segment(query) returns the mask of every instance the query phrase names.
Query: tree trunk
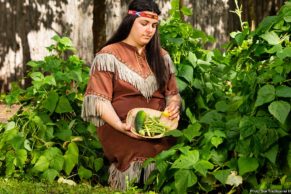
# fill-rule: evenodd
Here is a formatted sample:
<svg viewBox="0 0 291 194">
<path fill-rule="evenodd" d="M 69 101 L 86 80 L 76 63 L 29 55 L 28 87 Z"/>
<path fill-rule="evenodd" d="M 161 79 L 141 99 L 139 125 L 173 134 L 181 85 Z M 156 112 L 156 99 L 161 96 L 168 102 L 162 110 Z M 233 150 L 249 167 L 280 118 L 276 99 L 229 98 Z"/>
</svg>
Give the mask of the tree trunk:
<svg viewBox="0 0 291 194">
<path fill-rule="evenodd" d="M 53 0 L 22 0 L 18 1 L 12 0 L 0 0 L 0 14 L 1 12 L 0 22 L 0 93 L 9 90 L 9 82 L 18 81 L 23 85 L 25 85 L 24 77 L 25 77 L 27 69 L 26 63 L 31 60 L 40 60 L 49 53 L 45 48 L 53 43 L 51 39 L 55 34 L 68 36 L 73 40 L 73 44 L 77 47 L 78 55 L 87 62 L 92 61 L 93 51 L 93 38 L 91 28 L 92 30 L 93 16 L 93 4 L 92 0 L 70 0 L 70 3 L 66 0 L 61 0 L 57 1 Z"/>
</svg>

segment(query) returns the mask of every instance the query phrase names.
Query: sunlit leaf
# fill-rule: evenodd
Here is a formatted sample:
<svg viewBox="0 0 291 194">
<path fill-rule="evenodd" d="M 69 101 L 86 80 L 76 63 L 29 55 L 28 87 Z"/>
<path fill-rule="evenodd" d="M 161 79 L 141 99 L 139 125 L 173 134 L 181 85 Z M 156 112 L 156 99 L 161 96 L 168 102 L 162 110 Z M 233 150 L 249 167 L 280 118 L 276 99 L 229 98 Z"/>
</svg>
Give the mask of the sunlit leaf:
<svg viewBox="0 0 291 194">
<path fill-rule="evenodd" d="M 282 124 L 284 124 L 287 117 L 290 112 L 290 103 L 283 101 L 275 101 L 271 103 L 268 108 L 269 112 Z"/>
</svg>

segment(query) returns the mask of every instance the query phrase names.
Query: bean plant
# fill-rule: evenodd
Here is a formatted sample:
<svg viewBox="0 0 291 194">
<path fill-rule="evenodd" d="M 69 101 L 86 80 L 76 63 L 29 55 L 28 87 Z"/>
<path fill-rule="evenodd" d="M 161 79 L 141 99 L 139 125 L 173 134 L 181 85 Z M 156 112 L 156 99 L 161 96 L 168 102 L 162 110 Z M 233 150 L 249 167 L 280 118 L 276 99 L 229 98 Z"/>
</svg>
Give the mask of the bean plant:
<svg viewBox="0 0 291 194">
<path fill-rule="evenodd" d="M 41 179 L 47 180 L 51 182 L 57 179 L 64 182 L 68 179 L 75 181 L 89 180 L 93 183 L 100 182 L 106 180 L 106 173 L 103 160 L 102 148 L 97 138 L 94 125 L 82 121 L 80 114 L 84 91 L 88 80 L 89 67 L 78 57 L 70 39 L 66 37 L 53 36 L 54 44 L 48 47 L 49 55 L 42 60 L 38 61 L 31 61 L 27 64 L 30 68 L 28 75 L 31 81 L 31 86 L 23 90 L 15 84 L 10 94 L 5 97 L 8 104 L 18 103 L 21 107 L 15 116 L 6 124 L 0 124 L 0 175 L 8 177 L 17 177 Z"/>
<path fill-rule="evenodd" d="M 291 46 L 290 42 L 291 28 L 291 3 L 287 1 L 276 16 L 269 16 L 263 20 L 255 31 L 251 31 L 247 23 L 243 21 L 241 31 L 233 32 L 225 52 L 214 50 L 204 50 L 205 42 L 213 40 L 204 34 L 181 20 L 181 13 L 189 13 L 186 8 L 179 8 L 179 1 L 173 0 L 172 4 L 171 17 L 161 25 L 162 44 L 171 55 L 176 66 L 178 83 L 183 102 L 183 108 L 179 130 L 173 131 L 167 134 L 177 138 L 177 144 L 170 149 L 147 161 L 145 165 L 152 162 L 156 163 L 156 169 L 148 180 L 146 189 L 152 189 L 158 192 L 171 193 L 248 193 L 252 191 L 263 192 L 270 190 L 288 191 L 291 186 L 291 116 L 290 112 L 291 98 Z"/>
</svg>

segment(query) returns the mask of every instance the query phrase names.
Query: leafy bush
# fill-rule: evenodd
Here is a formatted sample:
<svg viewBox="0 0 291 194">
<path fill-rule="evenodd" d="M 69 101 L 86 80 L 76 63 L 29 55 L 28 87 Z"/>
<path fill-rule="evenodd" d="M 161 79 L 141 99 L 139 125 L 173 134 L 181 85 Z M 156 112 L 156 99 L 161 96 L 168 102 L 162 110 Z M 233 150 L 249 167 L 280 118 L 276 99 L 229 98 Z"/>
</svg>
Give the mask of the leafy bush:
<svg viewBox="0 0 291 194">
<path fill-rule="evenodd" d="M 6 96 L 6 102 L 11 103 L 17 102 L 21 104 L 21 110 L 11 119 L 9 123 L 0 125 L 0 175 L 4 175 L 10 177 L 34 177 L 44 179 L 52 182 L 56 177 L 69 178 L 75 180 L 88 180 L 101 182 L 106 179 L 104 171 L 103 156 L 100 143 L 96 137 L 95 127 L 82 121 L 80 114 L 84 91 L 88 80 L 88 75 L 89 69 L 73 52 L 75 51 L 69 38 L 56 36 L 52 38 L 56 43 L 47 48 L 50 54 L 40 61 L 31 61 L 27 64 L 32 68 L 28 74 L 31 79 L 31 86 L 25 89 L 21 89 L 15 85 L 13 92 Z"/>
<path fill-rule="evenodd" d="M 205 192 L 209 193 L 228 192 L 249 193 L 251 189 L 290 189 L 291 181 L 291 152 L 290 119 L 291 89 L 290 85 L 291 57 L 290 32 L 291 3 L 287 1 L 276 16 L 267 17 L 254 32 L 250 31 L 247 23 L 242 23 L 242 31 L 231 33 L 232 38 L 225 53 L 205 50 L 203 41 L 207 40 L 207 36 L 181 21 L 180 16 L 179 1 L 172 0 L 172 17 L 165 22 L 161 28 L 162 41 L 164 46 L 170 53 L 176 65 L 178 82 L 182 97 L 184 110 L 182 114 L 181 130 L 173 131 L 168 134 L 177 137 L 178 144 L 152 159 L 148 159 L 146 163 L 155 162 L 157 167 L 147 184 L 148 188 L 165 193 L 186 193 Z"/>
</svg>

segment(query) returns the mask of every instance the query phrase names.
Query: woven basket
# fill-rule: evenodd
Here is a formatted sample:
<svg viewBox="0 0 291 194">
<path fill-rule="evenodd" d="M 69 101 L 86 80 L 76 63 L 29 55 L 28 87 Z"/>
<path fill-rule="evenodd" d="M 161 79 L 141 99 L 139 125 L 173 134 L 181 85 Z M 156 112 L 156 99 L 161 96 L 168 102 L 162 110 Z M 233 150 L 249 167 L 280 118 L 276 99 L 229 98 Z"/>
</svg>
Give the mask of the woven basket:
<svg viewBox="0 0 291 194">
<path fill-rule="evenodd" d="M 142 137 L 148 139 L 156 139 L 164 137 L 164 134 L 160 134 L 155 136 L 148 137 L 150 136 L 144 136 L 136 132 L 135 127 L 134 121 L 135 123 L 135 117 L 138 111 L 142 110 L 146 112 L 150 117 L 160 117 L 162 113 L 163 112 L 154 109 L 146 108 L 134 108 L 128 112 L 126 120 L 126 123 L 129 123 L 131 126 L 131 132 L 140 137 Z M 166 117 L 162 116 L 160 120 L 160 122 L 169 127 L 169 130 L 173 130 L 177 128 L 178 124 L 178 120 L 177 119 L 171 120 Z"/>
</svg>

